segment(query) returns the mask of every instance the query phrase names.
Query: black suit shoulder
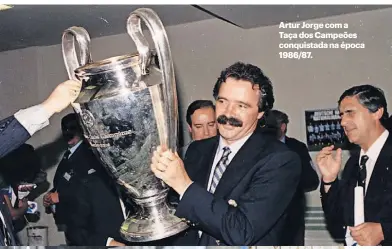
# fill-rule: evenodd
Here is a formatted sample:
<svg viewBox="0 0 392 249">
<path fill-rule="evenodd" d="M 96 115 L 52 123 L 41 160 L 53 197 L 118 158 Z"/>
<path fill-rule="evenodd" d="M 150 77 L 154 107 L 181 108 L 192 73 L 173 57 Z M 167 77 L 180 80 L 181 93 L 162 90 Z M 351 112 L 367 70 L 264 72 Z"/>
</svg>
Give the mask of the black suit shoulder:
<svg viewBox="0 0 392 249">
<path fill-rule="evenodd" d="M 302 168 L 302 172 L 300 186 L 303 190 L 303 191 L 307 192 L 315 190 L 319 185 L 320 182 L 317 174 L 311 163 L 312 161 L 307 147 L 306 144 L 294 138 L 288 137 L 286 137 L 286 144 L 288 148 L 295 152 L 300 156 Z"/>
<path fill-rule="evenodd" d="M 218 141 L 219 143 L 219 135 L 213 137 L 201 140 L 194 141 L 191 143 L 190 144 L 187 151 L 194 151 L 194 150 L 202 152 L 209 148 L 213 147 Z"/>
<path fill-rule="evenodd" d="M 306 144 L 294 138 L 288 137 L 286 137 L 286 143 L 287 147 L 288 147 L 292 150 L 298 153 L 302 158 L 302 156 L 310 159 L 309 152 L 307 147 Z"/>
<path fill-rule="evenodd" d="M 305 145 L 306 144 L 300 141 L 295 138 L 290 137 L 286 137 L 286 143 L 287 145 L 291 145 L 301 147 L 308 147 Z"/>
</svg>

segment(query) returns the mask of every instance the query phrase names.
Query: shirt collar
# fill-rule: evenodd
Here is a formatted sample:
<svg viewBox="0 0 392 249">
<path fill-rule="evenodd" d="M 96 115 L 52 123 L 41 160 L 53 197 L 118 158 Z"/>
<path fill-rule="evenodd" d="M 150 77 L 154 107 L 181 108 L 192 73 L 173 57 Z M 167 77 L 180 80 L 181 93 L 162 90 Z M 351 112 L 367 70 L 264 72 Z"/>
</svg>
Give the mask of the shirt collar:
<svg viewBox="0 0 392 249">
<path fill-rule="evenodd" d="M 372 161 L 376 161 L 389 135 L 389 134 L 388 130 L 385 130 L 370 147 L 366 153 L 365 152 L 363 149 L 361 149 L 360 158 L 364 155 L 366 154 Z"/>
<path fill-rule="evenodd" d="M 220 151 L 225 147 L 229 147 L 231 152 L 231 155 L 235 155 L 249 138 L 253 133 L 253 132 L 248 135 L 240 139 L 229 145 L 225 145 L 225 144 L 222 137 L 220 135 L 219 142 L 218 151 Z"/>
<path fill-rule="evenodd" d="M 73 154 L 83 141 L 84 140 L 80 140 L 78 143 L 73 146 L 74 147 L 69 148 L 70 154 L 71 156 Z"/>
</svg>

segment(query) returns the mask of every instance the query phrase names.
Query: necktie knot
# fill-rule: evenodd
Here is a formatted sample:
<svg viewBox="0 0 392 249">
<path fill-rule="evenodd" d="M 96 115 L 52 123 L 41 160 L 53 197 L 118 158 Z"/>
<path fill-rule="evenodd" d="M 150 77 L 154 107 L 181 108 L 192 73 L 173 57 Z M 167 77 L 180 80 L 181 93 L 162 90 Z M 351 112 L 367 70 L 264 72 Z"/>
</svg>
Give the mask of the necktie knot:
<svg viewBox="0 0 392 249">
<path fill-rule="evenodd" d="M 226 146 L 226 147 L 223 148 L 223 152 L 222 157 L 221 159 L 222 163 L 227 164 L 228 158 L 231 152 L 230 148 Z"/>
<path fill-rule="evenodd" d="M 68 159 L 69 156 L 71 152 L 72 151 L 68 150 L 64 153 L 63 159 Z"/>
<path fill-rule="evenodd" d="M 360 166 L 365 166 L 367 161 L 368 161 L 369 157 L 367 155 L 363 155 L 361 158 L 360 162 Z"/>
<path fill-rule="evenodd" d="M 222 157 L 228 157 L 231 152 L 230 148 L 226 146 L 226 147 L 223 148 L 223 153 Z"/>
</svg>

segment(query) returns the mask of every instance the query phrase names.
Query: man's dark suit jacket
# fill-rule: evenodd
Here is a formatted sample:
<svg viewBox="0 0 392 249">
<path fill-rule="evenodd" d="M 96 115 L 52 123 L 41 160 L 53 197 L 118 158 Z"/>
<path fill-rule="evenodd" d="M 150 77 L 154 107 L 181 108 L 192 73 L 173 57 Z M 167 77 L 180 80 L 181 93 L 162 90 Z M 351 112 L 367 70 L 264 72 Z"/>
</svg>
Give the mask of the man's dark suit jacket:
<svg viewBox="0 0 392 249">
<path fill-rule="evenodd" d="M 290 209 L 287 220 L 287 225 L 285 229 L 284 245 L 297 246 L 304 246 L 305 226 L 305 213 L 306 205 L 305 192 L 308 192 L 317 189 L 319 182 L 319 178 L 316 172 L 313 168 L 311 164 L 311 158 L 308 151 L 307 146 L 303 143 L 294 138 L 291 138 L 286 136 L 285 143 L 289 149 L 295 152 L 299 155 L 301 160 L 302 170 L 300 182 L 294 197 L 290 205 Z"/>
<path fill-rule="evenodd" d="M 55 213 L 53 214 L 55 221 L 56 225 L 65 225 L 67 220 L 70 213 L 68 210 L 74 206 L 73 199 L 74 193 L 72 187 L 81 177 L 85 176 L 90 168 L 96 168 L 98 163 L 94 156 L 86 144 L 83 141 L 80 145 L 68 159 L 62 159 L 59 164 L 56 170 L 53 180 L 53 187 L 49 192 L 57 192 L 59 199 L 59 203 L 55 204 Z M 48 208 L 47 211 L 51 211 Z M 66 178 L 68 175 L 69 179 Z"/>
<path fill-rule="evenodd" d="M 276 139 L 257 132 L 254 132 L 230 162 L 219 183 L 214 194 L 207 192 L 207 187 L 211 169 L 219 142 L 219 137 L 193 142 L 187 151 L 184 163 L 188 174 L 194 183 L 189 186 L 178 205 L 175 215 L 186 220 L 192 227 L 185 232 L 183 237 L 177 240 L 175 245 L 200 245 L 204 246 L 221 245 L 280 245 L 284 226 L 288 206 L 293 197 L 300 179 L 301 168 L 299 156 L 290 150 L 282 143 Z M 203 231 L 202 238 L 198 238 L 198 230 Z"/>
<path fill-rule="evenodd" d="M 392 136 L 390 134 L 380 153 L 371 176 L 369 184 L 366 193 L 364 206 L 365 216 L 365 222 L 372 222 L 381 223 L 385 239 L 381 245 L 392 245 Z M 333 183 L 326 194 L 324 190 L 324 185 L 322 182 L 320 188 L 322 204 L 326 219 L 328 228 L 331 234 L 335 239 L 343 241 L 345 237 L 346 230 L 346 226 L 354 226 L 354 188 L 357 184 L 357 177 L 359 169 L 359 152 L 356 153 L 350 157 L 346 164 L 342 174 L 342 178 Z"/>
<path fill-rule="evenodd" d="M 115 188 L 115 182 L 103 170 L 99 170 L 82 178 L 72 188 L 74 189 L 73 206 L 70 211 L 69 219 L 67 222 L 67 237 L 74 245 L 79 246 L 83 245 L 88 246 L 105 246 L 107 242 L 108 236 L 120 242 L 127 243 L 121 237 L 119 232 L 124 218 L 118 194 Z"/>
<path fill-rule="evenodd" d="M 121 241 L 119 232 L 121 224 L 124 219 L 117 192 L 114 187 L 114 180 L 110 178 L 103 167 L 88 146 L 83 142 L 75 151 L 68 160 L 62 160 L 59 165 L 54 178 L 52 191 L 58 191 L 59 195 L 59 202 L 56 206 L 56 211 L 55 216 L 56 224 L 64 224 L 66 227 L 65 235 L 70 245 L 79 246 L 85 245 L 92 246 L 105 246 L 108 237 L 114 238 L 118 241 Z M 65 171 L 70 174 L 70 170 L 74 173 L 69 181 L 64 178 Z"/>
</svg>

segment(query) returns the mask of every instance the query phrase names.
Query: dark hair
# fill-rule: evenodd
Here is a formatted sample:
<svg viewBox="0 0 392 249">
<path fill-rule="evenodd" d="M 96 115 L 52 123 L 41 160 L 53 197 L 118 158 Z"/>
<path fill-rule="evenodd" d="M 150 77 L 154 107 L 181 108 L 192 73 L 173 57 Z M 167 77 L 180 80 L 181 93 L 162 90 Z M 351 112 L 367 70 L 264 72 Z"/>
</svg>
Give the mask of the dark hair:
<svg viewBox="0 0 392 249">
<path fill-rule="evenodd" d="M 61 128 L 63 133 L 67 133 L 75 135 L 82 135 L 82 130 L 78 120 L 78 116 L 74 113 L 70 113 L 62 118 L 61 123 Z"/>
<path fill-rule="evenodd" d="M 289 119 L 287 114 L 278 110 L 274 109 L 269 111 L 267 116 L 266 117 L 266 126 L 273 128 L 273 127 L 281 129 L 280 128 L 281 124 L 287 124 L 289 123 Z"/>
<path fill-rule="evenodd" d="M 283 124 L 287 124 L 289 123 L 289 119 L 287 114 L 278 110 L 274 110 L 274 109 L 268 111 L 268 115 L 265 116 L 265 127 L 271 129 L 275 130 L 278 136 L 281 136 L 281 125 Z M 287 127 L 286 130 L 287 132 Z"/>
<path fill-rule="evenodd" d="M 29 144 L 22 144 L 22 145 L 10 153 L 3 157 L 0 161 L 0 173 L 3 177 L 6 183 L 10 185 L 18 184 L 22 181 L 32 183 L 36 175 L 41 169 L 41 162 L 39 157 L 35 151 L 34 147 Z"/>
<path fill-rule="evenodd" d="M 193 101 L 188 107 L 186 115 L 186 119 L 187 123 L 191 126 L 192 122 L 191 120 L 191 116 L 196 110 L 209 107 L 215 110 L 215 107 L 212 101 L 208 100 L 195 100 L 197 101 Z"/>
<path fill-rule="evenodd" d="M 377 112 L 381 108 L 385 109 L 383 115 L 380 119 L 381 124 L 385 127 L 388 118 L 387 105 L 386 99 L 384 93 L 381 89 L 371 85 L 358 85 L 360 86 L 355 86 L 345 91 L 340 97 L 338 103 L 339 107 L 344 97 L 351 97 L 356 96 L 360 104 L 366 108 L 372 113 Z"/>
<path fill-rule="evenodd" d="M 267 111 L 273 108 L 274 100 L 273 89 L 272 84 L 269 78 L 265 75 L 263 73 L 261 69 L 251 64 L 245 64 L 241 62 L 237 62 L 230 66 L 221 72 L 220 76 L 217 81 L 214 87 L 213 91 L 213 95 L 215 99 L 217 99 L 219 91 L 221 84 L 231 77 L 237 80 L 242 80 L 251 82 L 252 85 L 258 85 L 261 93 L 258 105 L 259 112 Z"/>
</svg>

